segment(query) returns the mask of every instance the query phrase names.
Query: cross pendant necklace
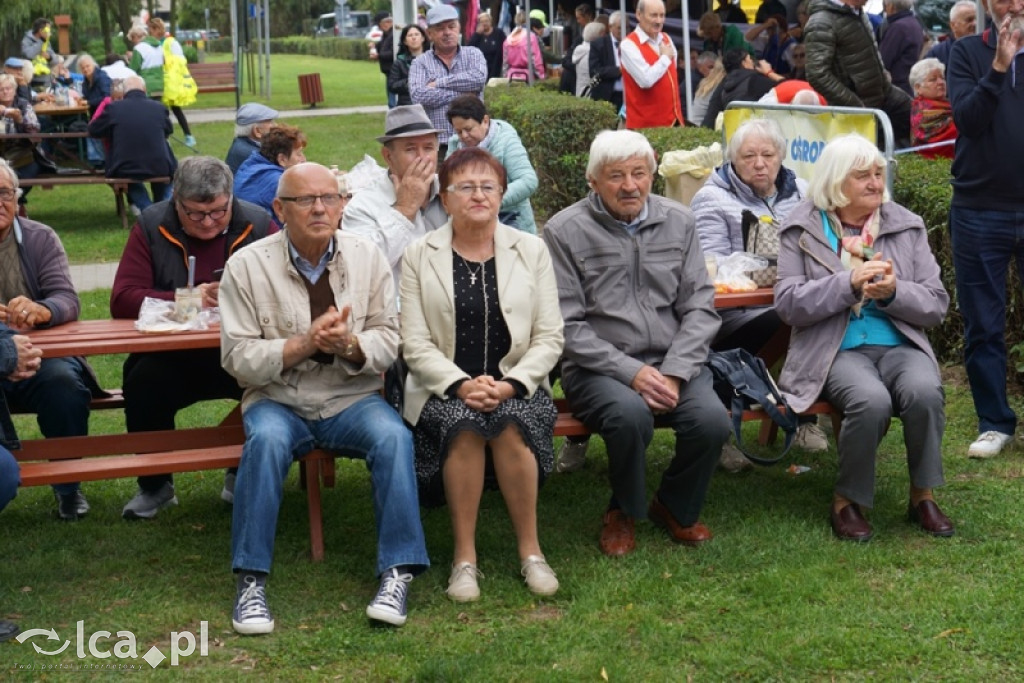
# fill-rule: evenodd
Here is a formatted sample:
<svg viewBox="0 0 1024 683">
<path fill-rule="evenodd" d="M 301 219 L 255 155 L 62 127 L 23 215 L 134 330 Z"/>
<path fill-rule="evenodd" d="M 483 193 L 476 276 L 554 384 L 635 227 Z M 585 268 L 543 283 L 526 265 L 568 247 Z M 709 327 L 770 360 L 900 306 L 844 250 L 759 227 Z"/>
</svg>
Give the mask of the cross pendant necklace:
<svg viewBox="0 0 1024 683">
<path fill-rule="evenodd" d="M 468 261 L 460 255 L 460 257 L 470 275 L 470 285 L 475 286 L 477 279 L 478 273 L 479 275 L 483 268 L 482 262 L 478 267 L 476 271 L 471 268 Z"/>
</svg>

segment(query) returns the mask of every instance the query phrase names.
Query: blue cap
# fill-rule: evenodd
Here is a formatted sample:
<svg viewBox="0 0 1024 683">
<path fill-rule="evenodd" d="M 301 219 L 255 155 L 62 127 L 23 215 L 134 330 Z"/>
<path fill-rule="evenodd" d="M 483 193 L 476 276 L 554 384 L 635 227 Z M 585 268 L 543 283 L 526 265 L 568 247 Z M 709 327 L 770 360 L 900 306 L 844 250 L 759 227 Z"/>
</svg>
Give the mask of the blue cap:
<svg viewBox="0 0 1024 683">
<path fill-rule="evenodd" d="M 259 103 L 246 103 L 239 108 L 236 115 L 236 123 L 239 125 L 251 125 L 264 121 L 275 120 L 280 116 L 278 111 Z"/>
<path fill-rule="evenodd" d="M 454 20 L 459 21 L 459 14 L 457 9 L 451 5 L 442 4 L 438 4 L 428 10 L 426 17 L 428 27 Z"/>
<path fill-rule="evenodd" d="M 5 62 L 4 66 L 7 67 L 20 69 L 24 67 L 23 66 L 24 60 L 14 57 L 9 57 Z"/>
</svg>

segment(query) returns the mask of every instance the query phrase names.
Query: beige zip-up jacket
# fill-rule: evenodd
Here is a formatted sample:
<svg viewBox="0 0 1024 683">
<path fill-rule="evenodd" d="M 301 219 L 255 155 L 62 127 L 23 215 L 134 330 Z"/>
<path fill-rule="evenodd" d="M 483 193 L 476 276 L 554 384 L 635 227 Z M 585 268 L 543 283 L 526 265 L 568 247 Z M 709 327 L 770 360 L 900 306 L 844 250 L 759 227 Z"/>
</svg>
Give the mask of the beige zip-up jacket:
<svg viewBox="0 0 1024 683">
<path fill-rule="evenodd" d="M 283 369 L 283 353 L 286 339 L 309 330 L 311 324 L 309 295 L 288 253 L 287 229 L 240 249 L 227 261 L 219 292 L 222 365 L 244 388 L 242 411 L 259 400 L 270 399 L 292 408 L 301 418 L 317 420 L 330 417 L 382 388 L 382 374 L 398 356 L 399 333 L 393 281 L 389 265 L 380 250 L 368 240 L 338 231 L 335 235 L 335 251 L 326 268 L 338 311 L 351 305 L 349 324 L 366 359 L 361 367 L 337 356 L 330 365 L 306 360 L 287 370 Z"/>
</svg>

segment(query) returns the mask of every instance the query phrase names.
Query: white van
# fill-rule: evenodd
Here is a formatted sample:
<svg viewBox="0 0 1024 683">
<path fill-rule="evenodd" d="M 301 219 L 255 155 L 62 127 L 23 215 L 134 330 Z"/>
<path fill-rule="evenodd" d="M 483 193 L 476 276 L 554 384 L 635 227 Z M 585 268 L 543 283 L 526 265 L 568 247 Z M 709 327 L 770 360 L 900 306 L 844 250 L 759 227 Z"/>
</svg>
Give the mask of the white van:
<svg viewBox="0 0 1024 683">
<path fill-rule="evenodd" d="M 343 26 L 339 29 L 338 17 L 340 13 L 334 12 L 321 14 L 315 25 L 314 32 L 314 37 L 325 37 L 330 36 L 350 38 L 362 38 L 369 39 L 368 35 L 372 27 L 372 13 L 367 11 L 347 11 L 347 19 Z"/>
</svg>

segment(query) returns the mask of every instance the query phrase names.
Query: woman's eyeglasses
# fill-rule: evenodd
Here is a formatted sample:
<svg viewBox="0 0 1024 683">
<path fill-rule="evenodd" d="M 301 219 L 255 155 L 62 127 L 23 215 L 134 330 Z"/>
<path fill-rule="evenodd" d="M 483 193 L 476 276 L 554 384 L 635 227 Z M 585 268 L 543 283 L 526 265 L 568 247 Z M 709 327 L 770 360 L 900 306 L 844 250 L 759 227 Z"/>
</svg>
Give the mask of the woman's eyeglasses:
<svg viewBox="0 0 1024 683">
<path fill-rule="evenodd" d="M 457 194 L 464 197 L 469 197 L 479 191 L 488 196 L 494 196 L 502 193 L 503 191 L 501 187 L 495 184 L 489 183 L 478 184 L 468 183 L 461 183 L 459 184 L 453 184 L 446 187 L 448 192 Z"/>
</svg>

